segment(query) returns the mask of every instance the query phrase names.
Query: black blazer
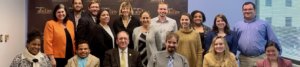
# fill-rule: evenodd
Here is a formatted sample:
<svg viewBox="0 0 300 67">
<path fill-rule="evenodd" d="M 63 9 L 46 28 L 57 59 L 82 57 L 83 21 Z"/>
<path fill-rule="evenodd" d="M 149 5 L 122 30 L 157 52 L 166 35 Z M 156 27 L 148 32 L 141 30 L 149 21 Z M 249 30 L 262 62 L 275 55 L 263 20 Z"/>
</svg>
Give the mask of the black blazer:
<svg viewBox="0 0 300 67">
<path fill-rule="evenodd" d="M 79 19 L 77 29 L 75 37 L 76 35 L 76 42 L 80 41 L 78 40 L 83 40 L 90 41 L 91 39 L 90 38 L 94 36 L 90 35 L 95 32 L 93 31 L 92 31 L 95 27 L 97 25 L 95 21 L 94 23 L 92 16 L 90 15 L 86 15 L 88 16 L 82 17 Z"/>
<path fill-rule="evenodd" d="M 139 27 L 140 26 L 140 22 L 139 19 L 136 18 L 132 16 L 130 21 L 127 27 L 128 28 L 125 28 L 122 21 L 122 17 L 120 17 L 114 21 L 113 26 L 115 32 L 117 33 L 121 31 L 126 31 L 129 35 L 129 39 L 130 39 L 129 43 L 128 48 L 133 49 L 134 49 L 134 45 L 132 44 L 134 44 L 132 40 L 132 35 L 134 28 Z"/>
<path fill-rule="evenodd" d="M 76 22 L 75 21 L 74 10 L 70 10 L 69 15 L 68 13 L 69 19 L 73 22 L 74 28 L 74 30 L 77 30 Z M 81 11 L 81 18 L 84 17 L 86 17 L 86 13 L 83 11 Z M 78 22 L 79 22 L 79 21 L 78 20 Z"/>
<path fill-rule="evenodd" d="M 119 50 L 118 48 L 114 48 L 114 49 L 109 50 L 105 52 L 105 56 L 106 58 L 105 57 L 103 64 L 104 62 L 104 67 L 120 67 L 120 61 L 119 54 Z M 141 59 L 138 52 L 131 49 L 128 49 L 128 67 L 142 67 L 141 60 Z"/>
<path fill-rule="evenodd" d="M 105 31 L 103 27 L 98 24 L 97 23 L 94 27 L 93 25 L 93 28 L 89 30 L 93 33 L 91 33 L 87 36 L 91 36 L 87 39 L 89 39 L 89 45 L 91 52 L 91 54 L 99 58 L 101 63 L 101 65 L 100 63 L 101 67 L 103 66 L 103 63 L 102 63 L 105 57 L 104 54 L 105 56 L 105 51 L 106 51 L 113 48 L 112 44 L 113 40 L 109 34 Z M 115 38 L 115 35 L 113 31 L 112 32 Z M 110 28 L 112 29 L 111 25 Z"/>
</svg>

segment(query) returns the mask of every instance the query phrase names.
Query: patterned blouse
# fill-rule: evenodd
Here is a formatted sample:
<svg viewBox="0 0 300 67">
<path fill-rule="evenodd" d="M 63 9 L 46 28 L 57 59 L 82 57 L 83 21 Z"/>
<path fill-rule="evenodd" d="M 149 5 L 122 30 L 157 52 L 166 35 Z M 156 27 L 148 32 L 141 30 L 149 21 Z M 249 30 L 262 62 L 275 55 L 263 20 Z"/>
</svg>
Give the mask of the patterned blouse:
<svg viewBox="0 0 300 67">
<path fill-rule="evenodd" d="M 30 61 L 25 56 L 24 54 L 26 53 L 20 53 L 22 54 L 18 54 L 13 60 L 10 66 L 11 67 L 35 67 L 34 65 L 37 65 L 35 64 L 40 65 L 36 67 L 51 67 L 52 67 L 51 64 L 51 63 L 48 57 L 44 54 L 43 53 L 41 58 L 38 58 L 40 59 L 36 62 Z"/>
</svg>

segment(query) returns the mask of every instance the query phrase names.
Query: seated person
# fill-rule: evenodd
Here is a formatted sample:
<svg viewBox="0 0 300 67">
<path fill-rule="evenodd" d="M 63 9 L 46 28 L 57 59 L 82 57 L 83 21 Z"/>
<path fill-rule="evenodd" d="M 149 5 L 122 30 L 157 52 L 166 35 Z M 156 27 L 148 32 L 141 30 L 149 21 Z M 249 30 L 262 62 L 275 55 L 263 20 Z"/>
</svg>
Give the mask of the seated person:
<svg viewBox="0 0 300 67">
<path fill-rule="evenodd" d="M 90 51 L 89 46 L 87 41 L 79 41 L 77 47 L 76 53 L 77 53 L 76 55 L 69 59 L 67 64 L 66 67 L 99 67 L 100 63 L 100 60 L 96 57 L 94 55 L 90 54 Z"/>
<path fill-rule="evenodd" d="M 161 51 L 153 55 L 152 56 L 149 60 L 148 65 L 147 67 L 189 67 L 189 65 L 187 59 L 183 56 L 177 53 L 176 51 L 178 44 L 179 36 L 176 34 L 172 32 L 171 32 L 166 35 L 165 43 L 164 41 L 166 49 L 165 51 Z"/>
<path fill-rule="evenodd" d="M 27 34 L 26 49 L 23 53 L 17 55 L 13 60 L 10 66 L 11 67 L 52 67 L 52 66 L 49 59 L 48 60 L 48 56 L 42 53 L 41 54 L 40 48 L 41 50 L 41 41 L 42 39 L 41 34 L 40 32 L 36 30 L 37 31 L 33 31 Z"/>
<path fill-rule="evenodd" d="M 140 55 L 139 52 L 132 50 L 134 49 L 130 49 L 128 48 L 129 42 L 129 37 L 128 33 L 124 31 L 120 31 L 117 35 L 116 43 L 118 46 L 118 48 L 114 48 L 109 50 L 105 52 L 105 57 L 103 62 L 104 66 L 105 67 L 143 67 L 141 61 Z"/>
<path fill-rule="evenodd" d="M 211 46 L 207 54 L 205 54 L 204 59 L 203 67 L 238 67 L 238 64 L 235 62 L 237 62 L 235 58 L 235 55 L 234 54 L 230 52 L 229 47 L 226 42 L 227 42 L 223 37 L 217 36 L 216 38 L 215 36 L 212 42 Z"/>
<path fill-rule="evenodd" d="M 266 58 L 262 60 L 256 62 L 257 66 L 258 67 L 292 67 L 292 62 L 290 60 L 284 59 L 279 55 L 279 48 L 278 44 L 277 44 L 274 42 L 270 41 L 270 43 L 269 41 L 265 47 L 265 50 Z"/>
</svg>

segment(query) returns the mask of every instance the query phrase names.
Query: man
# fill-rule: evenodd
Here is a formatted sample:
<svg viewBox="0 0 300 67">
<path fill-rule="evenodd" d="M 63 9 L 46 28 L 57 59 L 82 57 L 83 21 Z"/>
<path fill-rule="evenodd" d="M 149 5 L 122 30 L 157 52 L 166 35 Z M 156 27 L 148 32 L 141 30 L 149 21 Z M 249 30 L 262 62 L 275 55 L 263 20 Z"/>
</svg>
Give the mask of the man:
<svg viewBox="0 0 300 67">
<path fill-rule="evenodd" d="M 97 39 L 94 38 L 102 38 L 98 36 L 103 36 L 95 33 L 95 32 L 99 30 L 95 27 L 98 27 L 99 24 L 95 24 L 97 23 L 96 20 L 97 19 L 99 19 L 95 17 L 97 16 L 100 9 L 100 3 L 96 0 L 91 0 L 88 5 L 88 11 L 86 16 L 79 19 L 79 22 L 77 27 L 77 31 L 76 36 L 77 34 L 76 41 L 80 41 L 83 40 L 88 41 L 89 47 L 90 45 L 91 54 L 95 55 L 96 57 L 100 59 L 100 62 L 103 62 L 104 58 L 105 51 L 107 50 L 106 47 L 107 45 L 102 44 L 101 40 Z M 102 67 L 103 63 L 101 63 L 100 66 Z"/>
<path fill-rule="evenodd" d="M 241 63 L 240 66 L 243 67 L 252 67 L 256 65 L 256 61 L 260 59 L 263 59 L 264 51 L 265 50 L 264 47 L 268 40 L 269 41 L 273 41 L 277 43 L 278 43 L 278 40 L 275 35 L 270 25 L 266 22 L 260 19 L 257 19 L 256 16 L 256 11 L 255 4 L 251 2 L 245 2 L 243 5 L 242 9 L 244 17 L 244 21 L 237 22 L 237 24 L 234 28 L 234 32 L 235 30 L 237 32 L 238 42 L 238 49 L 241 53 L 239 57 L 240 63 Z"/>
<path fill-rule="evenodd" d="M 155 27 L 154 28 L 154 31 L 159 32 L 159 36 L 152 37 L 156 39 L 154 40 L 157 40 L 162 39 L 158 42 L 160 42 L 160 44 L 156 44 L 157 46 L 157 50 L 160 51 L 164 48 L 163 43 L 165 40 L 164 41 L 166 34 L 166 33 L 170 32 L 174 32 L 177 31 L 177 24 L 175 20 L 171 18 L 167 17 L 168 11 L 168 4 L 162 2 L 158 4 L 158 8 L 157 13 L 158 11 L 158 16 L 152 19 L 151 20 L 151 26 Z M 157 38 L 158 37 L 160 38 Z"/>
<path fill-rule="evenodd" d="M 88 41 L 83 41 L 78 43 L 76 53 L 77 51 L 77 55 L 76 55 L 69 59 L 67 64 L 66 67 L 99 67 L 100 65 L 100 60 L 96 57 L 90 54 L 90 51 L 89 46 L 87 42 Z"/>
<path fill-rule="evenodd" d="M 90 36 L 94 31 L 91 30 L 95 28 L 93 27 L 98 24 L 96 24 L 96 19 L 97 19 L 96 17 L 100 9 L 100 3 L 99 3 L 96 1 L 91 1 L 89 4 L 88 11 L 89 9 L 89 11 L 86 17 L 83 17 L 78 20 L 79 24 L 78 22 L 77 31 L 78 38 L 77 36 L 77 41 L 82 40 L 83 40 L 89 41 L 89 37 L 90 38 L 92 37 Z"/>
<path fill-rule="evenodd" d="M 69 18 L 73 23 L 75 29 L 73 30 L 77 30 L 76 27 L 77 29 L 78 22 L 81 17 L 84 17 L 85 14 L 83 10 L 83 5 L 82 0 L 73 0 L 72 5 L 73 3 L 73 9 L 74 10 L 70 11 L 69 16 Z"/>
<path fill-rule="evenodd" d="M 142 67 L 141 59 L 138 52 L 128 48 L 129 40 L 129 36 L 126 31 L 122 31 L 117 34 L 116 44 L 118 45 L 118 48 L 116 48 L 106 51 L 105 55 L 104 64 L 103 62 L 104 66 L 105 67 Z"/>
<path fill-rule="evenodd" d="M 165 39 L 166 43 L 165 41 L 166 50 L 164 51 L 159 52 L 153 55 L 152 56 L 149 60 L 147 67 L 189 67 L 189 65 L 187 59 L 183 56 L 177 53 L 176 54 L 176 50 L 178 43 L 179 36 L 176 34 L 172 32 L 170 32 L 170 33 L 166 35 L 166 41 Z"/>
</svg>

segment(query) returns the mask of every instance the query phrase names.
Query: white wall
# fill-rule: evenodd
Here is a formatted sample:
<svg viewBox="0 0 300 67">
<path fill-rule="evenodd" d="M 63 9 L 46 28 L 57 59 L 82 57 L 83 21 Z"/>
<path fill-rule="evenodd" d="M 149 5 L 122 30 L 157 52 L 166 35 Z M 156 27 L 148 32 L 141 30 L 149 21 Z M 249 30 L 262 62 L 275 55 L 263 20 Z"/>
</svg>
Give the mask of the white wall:
<svg viewBox="0 0 300 67">
<path fill-rule="evenodd" d="M 9 35 L 8 41 L 6 42 L 0 42 L 0 67 L 8 67 L 15 56 L 20 53 L 25 49 L 26 31 L 26 22 L 27 24 L 26 15 L 26 8 L 25 4 L 26 0 L 1 0 L 0 5 L 0 10 L 1 8 L 0 15 L 0 35 Z"/>
</svg>

